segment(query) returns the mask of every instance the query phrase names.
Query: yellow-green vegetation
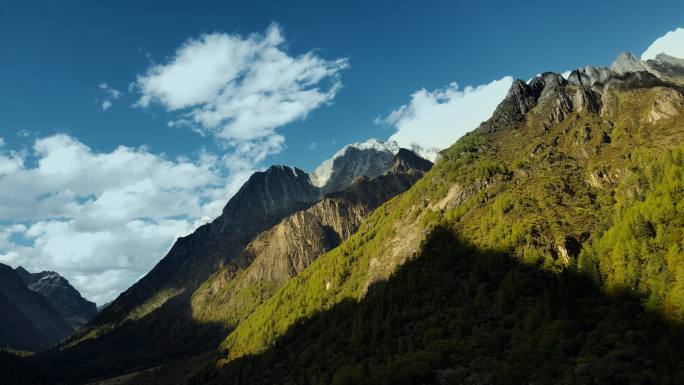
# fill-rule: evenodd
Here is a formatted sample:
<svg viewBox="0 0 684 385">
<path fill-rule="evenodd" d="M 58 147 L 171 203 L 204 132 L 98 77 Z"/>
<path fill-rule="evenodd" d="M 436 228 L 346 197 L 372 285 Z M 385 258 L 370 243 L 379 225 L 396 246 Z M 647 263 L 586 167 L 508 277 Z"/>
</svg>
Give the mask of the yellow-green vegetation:
<svg viewBox="0 0 684 385">
<path fill-rule="evenodd" d="M 684 215 L 684 148 L 654 153 L 650 151 L 634 151 L 626 165 L 631 173 L 617 187 L 615 195 L 616 202 L 611 225 L 601 236 L 596 238 L 583 250 L 578 263 L 580 269 L 595 274 L 609 291 L 630 289 L 643 295 L 649 308 L 656 310 L 664 310 L 667 315 L 679 321 L 684 320 L 684 251 L 683 247 Z"/>
<path fill-rule="evenodd" d="M 602 112 L 574 111 L 558 123 L 550 119 L 554 105 L 541 103 L 526 115 L 526 120 L 489 132 L 478 130 L 464 137 L 446 151 L 433 169 L 410 190 L 376 210 L 357 233 L 337 248 L 322 256 L 260 306 L 231 333 L 222 346 L 229 360 L 262 351 L 295 324 L 348 299 L 362 299 L 372 283 L 385 279 L 419 249 L 419 243 L 433 226 L 440 225 L 449 228 L 474 247 L 505 253 L 524 263 L 557 273 L 576 269 L 595 277 L 599 285 L 608 289 L 618 284 L 646 295 L 650 306 L 680 315 L 682 286 L 676 278 L 684 272 L 677 264 L 682 258 L 680 233 L 681 219 L 681 196 L 673 193 L 678 188 L 679 148 L 663 158 L 654 155 L 684 144 L 684 123 L 680 117 L 648 121 L 644 118 L 658 96 L 670 90 L 657 88 L 624 91 L 616 88 L 605 92 Z M 631 229 L 639 213 L 646 221 L 633 245 L 625 249 L 624 237 L 634 235 Z M 656 253 L 663 262 L 654 267 L 643 262 Z M 644 185 L 630 194 L 632 181 L 644 179 Z M 666 198 L 671 200 L 668 208 L 653 209 Z M 617 262 L 630 268 L 613 266 Z"/>
</svg>

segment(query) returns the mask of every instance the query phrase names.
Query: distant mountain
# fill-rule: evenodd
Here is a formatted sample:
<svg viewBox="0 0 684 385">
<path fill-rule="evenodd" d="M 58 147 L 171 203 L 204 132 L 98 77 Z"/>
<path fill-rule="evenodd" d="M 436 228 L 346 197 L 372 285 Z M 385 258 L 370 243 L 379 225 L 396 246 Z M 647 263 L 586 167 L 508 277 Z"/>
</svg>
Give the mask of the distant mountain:
<svg viewBox="0 0 684 385">
<path fill-rule="evenodd" d="M 619 75 L 624 75 L 628 73 L 633 73 L 644 72 L 649 73 L 662 80 L 684 85 L 684 59 L 673 57 L 663 53 L 657 55 L 655 59 L 651 59 L 644 61 L 638 59 L 632 55 L 626 52 L 619 55 L 611 65 L 609 70 Z"/>
<path fill-rule="evenodd" d="M 382 142 L 375 139 L 371 139 L 365 142 L 351 144 L 344 147 L 314 170 L 311 176 L 312 182 L 326 193 L 341 190 L 352 183 L 355 178 L 359 176 L 375 177 L 382 174 L 387 170 L 399 148 L 397 142 Z"/>
<path fill-rule="evenodd" d="M 20 266 L 14 269 L 22 279 L 28 288 L 44 296 L 50 303 L 67 321 L 74 329 L 78 329 L 91 319 L 97 314 L 97 308 L 95 303 L 86 300 L 82 296 L 65 278 L 54 272 L 50 271 L 45 271 L 38 273 L 30 273 Z"/>
<path fill-rule="evenodd" d="M 58 311 L 53 308 L 48 299 L 28 288 L 18 273 L 6 265 L 0 263 L 0 294 L 2 294 L 2 306 L 3 310 L 0 314 L 2 321 L 9 329 L 5 331 L 5 338 L 2 344 L 12 348 L 37 350 L 56 343 L 72 334 L 74 330 Z"/>
<path fill-rule="evenodd" d="M 414 152 L 403 148 L 400 148 L 394 158 L 386 173 L 411 173 L 413 172 L 424 173 L 430 170 L 433 164 L 429 161 L 421 157 Z"/>
</svg>

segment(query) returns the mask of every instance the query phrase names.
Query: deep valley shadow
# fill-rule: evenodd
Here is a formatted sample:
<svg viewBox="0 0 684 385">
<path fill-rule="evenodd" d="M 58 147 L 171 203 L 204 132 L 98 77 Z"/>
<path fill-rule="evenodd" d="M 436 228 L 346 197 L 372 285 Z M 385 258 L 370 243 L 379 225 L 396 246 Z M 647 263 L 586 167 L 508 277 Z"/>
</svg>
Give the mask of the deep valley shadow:
<svg viewBox="0 0 684 385">
<path fill-rule="evenodd" d="M 682 325 L 669 321 L 644 309 L 639 298 L 627 292 L 606 296 L 589 278 L 574 272 L 554 273 L 520 263 L 506 254 L 474 248 L 457 239 L 450 230 L 440 227 L 435 229 L 424 243 L 420 255 L 404 265 L 386 281 L 375 284 L 362 301 L 347 300 L 326 311 L 299 322 L 264 353 L 235 360 L 220 368 L 213 364 L 190 380 L 190 384 L 224 383 L 237 384 L 523 384 L 679 384 L 684 383 L 684 362 L 681 358 L 684 341 Z"/>
<path fill-rule="evenodd" d="M 188 371 L 166 373 L 163 366 L 157 374 L 134 383 L 243 384 L 449 384 L 684 384 L 684 363 L 681 359 L 684 337 L 683 327 L 643 308 L 639 298 L 627 292 L 607 296 L 588 278 L 575 272 L 554 273 L 521 263 L 504 253 L 477 249 L 456 238 L 449 229 L 438 227 L 432 231 L 418 255 L 398 269 L 388 280 L 374 284 L 362 301 L 346 300 L 330 309 L 298 322 L 270 348 L 259 355 L 240 358 L 218 368 L 213 362 L 187 380 L 182 377 Z M 193 321 L 187 299 L 176 298 L 144 318 L 100 338 L 96 344 L 83 343 L 63 351 L 47 352 L 28 359 L 0 355 L 0 377 L 12 384 L 77 384 L 193 357 L 217 346 L 227 332 L 217 326 Z M 159 341 L 151 347 L 143 341 Z"/>
<path fill-rule="evenodd" d="M 139 320 L 126 322 L 119 327 L 94 339 L 84 341 L 74 346 L 62 348 L 56 348 L 21 359 L 12 355 L 0 356 L 0 377 L 12 384 L 82 384 L 185 360 L 215 349 L 228 332 L 220 325 L 208 323 L 200 323 L 193 320 L 189 296 L 181 295 L 171 299 L 159 308 Z"/>
</svg>

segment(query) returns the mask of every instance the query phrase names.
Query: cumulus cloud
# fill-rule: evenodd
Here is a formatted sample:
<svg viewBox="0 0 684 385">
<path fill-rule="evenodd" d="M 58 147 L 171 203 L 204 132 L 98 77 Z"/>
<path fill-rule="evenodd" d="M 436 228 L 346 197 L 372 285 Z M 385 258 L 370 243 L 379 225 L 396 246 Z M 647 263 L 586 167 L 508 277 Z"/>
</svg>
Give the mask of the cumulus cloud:
<svg viewBox="0 0 684 385">
<path fill-rule="evenodd" d="M 0 149 L 0 242 L 0 261 L 14 266 L 21 265 L 32 271 L 54 270 L 65 276 L 87 297 L 100 303 L 109 301 L 147 272 L 162 257 L 176 237 L 188 234 L 199 225 L 218 216 L 226 201 L 248 177 L 248 172 L 237 173 L 225 181 L 226 159 L 208 154 L 200 154 L 194 159 L 169 159 L 141 148 L 119 147 L 110 152 L 96 152 L 70 135 L 58 134 L 34 140 L 29 152 L 18 152 L 4 147 Z"/>
<path fill-rule="evenodd" d="M 654 59 L 658 54 L 663 53 L 675 57 L 684 59 L 684 28 L 679 28 L 668 32 L 654 41 L 641 55 L 641 59 L 644 60 Z"/>
<path fill-rule="evenodd" d="M 115 89 L 111 87 L 106 83 L 102 82 L 104 83 L 98 84 L 98 88 L 103 91 L 105 95 L 103 100 L 101 102 L 101 111 L 105 111 L 112 107 L 113 101 L 119 99 L 122 94 L 120 91 Z"/>
<path fill-rule="evenodd" d="M 206 134 L 213 135 L 228 146 L 237 148 L 237 152 L 245 156 L 254 156 L 246 160 L 256 162 L 264 154 L 273 153 L 282 149 L 283 137 L 275 132 L 276 128 L 304 118 L 313 110 L 331 101 L 341 87 L 340 72 L 348 67 L 348 59 L 325 60 L 312 51 L 295 57 L 285 51 L 285 41 L 280 28 L 274 23 L 263 34 L 240 35 L 221 33 L 206 34 L 185 42 L 166 63 L 154 65 L 136 79 L 135 87 L 141 95 L 135 105 L 144 109 L 156 103 L 174 115 L 169 125 L 176 126 L 187 126 Z"/>
<path fill-rule="evenodd" d="M 461 90 L 455 82 L 444 88 L 432 91 L 422 89 L 412 94 L 410 102 L 394 110 L 386 117 L 376 119 L 376 123 L 387 124 L 394 127 L 396 131 L 390 138 L 405 147 L 416 145 L 429 149 L 440 150 L 446 148 L 466 133 L 474 129 L 482 122 L 488 119 L 492 114 L 496 107 L 504 98 L 513 81 L 512 77 L 507 76 L 487 84 L 474 87 L 468 86 Z"/>
</svg>

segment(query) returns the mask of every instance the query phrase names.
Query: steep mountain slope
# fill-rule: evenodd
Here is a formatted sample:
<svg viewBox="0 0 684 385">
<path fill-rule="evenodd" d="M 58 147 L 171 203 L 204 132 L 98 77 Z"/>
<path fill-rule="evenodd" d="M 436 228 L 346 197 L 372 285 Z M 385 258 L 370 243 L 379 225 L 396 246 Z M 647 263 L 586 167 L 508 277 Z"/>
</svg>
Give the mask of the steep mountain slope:
<svg viewBox="0 0 684 385">
<path fill-rule="evenodd" d="M 660 78 L 648 71 L 617 73 L 606 68 L 588 67 L 572 72 L 568 79 L 547 72 L 528 83 L 517 80 L 490 120 L 446 150 L 433 169 L 410 190 L 377 209 L 355 234 L 339 247 L 322 256 L 260 306 L 235 329 L 222 346 L 228 360 L 263 351 L 298 322 L 344 302 L 364 298 L 373 284 L 388 278 L 399 266 L 416 256 L 423 238 L 440 222 L 475 249 L 505 252 L 524 264 L 557 273 L 574 270 L 591 277 L 600 288 L 623 288 L 667 316 L 678 320 L 682 311 L 678 301 L 668 302 L 667 298 L 681 298 L 677 272 L 683 261 L 681 252 L 683 203 L 679 188 L 684 170 L 680 146 L 684 143 L 684 98 L 681 88 L 668 77 Z M 658 202 L 650 193 L 663 201 L 645 207 L 663 207 L 646 216 L 644 207 L 632 213 L 624 211 L 640 202 Z M 340 353 L 333 363 L 368 365 L 373 362 Z M 629 229 L 621 232 L 620 242 L 602 242 L 615 226 Z M 308 342 L 337 338 L 332 332 L 308 335 Z M 244 364 L 256 373 L 267 367 L 249 360 Z M 633 326 L 649 334 L 658 328 L 644 324 Z M 406 328 L 417 327 L 420 317 L 407 320 Z M 376 306 L 391 306 L 391 297 L 385 296 Z M 619 218 L 640 217 L 644 217 L 621 225 Z M 381 355 L 378 360 L 393 361 L 397 356 Z M 294 373 L 298 368 L 282 368 L 281 374 Z M 381 314 L 373 325 L 390 321 Z M 611 345 L 608 350 L 618 355 L 619 346 Z M 497 361 L 489 361 L 483 370 L 490 370 Z M 475 368 L 465 368 L 465 375 L 475 374 Z M 602 320 L 612 323 L 609 311 Z M 238 363 L 228 365 L 228 373 L 237 367 Z M 666 359 L 670 370 L 677 364 Z M 612 256 L 607 261 L 603 250 Z M 404 351 L 415 352 L 409 345 Z M 522 312 L 534 310 L 525 306 Z M 241 379 L 249 384 L 249 376 Z"/>
<path fill-rule="evenodd" d="M 48 338 L 32 324 L 30 320 L 10 301 L 0 292 L 0 348 L 11 349 L 23 351 L 37 351 L 43 349 L 47 343 Z"/>
<path fill-rule="evenodd" d="M 321 201 L 309 208 L 298 212 L 284 219 L 277 225 L 256 237 L 246 248 L 234 264 L 227 264 L 203 284 L 193 297 L 193 311 L 195 318 L 205 322 L 218 322 L 234 326 L 281 286 L 308 266 L 315 258 L 338 245 L 354 233 L 368 214 L 381 204 L 396 195 L 405 191 L 431 168 L 432 164 L 408 150 L 400 149 L 385 173 L 374 178 L 358 177 L 352 185 L 339 192 L 329 194 Z"/>
<path fill-rule="evenodd" d="M 643 308 L 636 297 L 628 295 L 607 297 L 588 279 L 569 270 L 559 274 L 521 263 L 505 253 L 475 248 L 456 238 L 452 228 L 437 226 L 430 233 L 417 255 L 397 270 L 389 280 L 373 285 L 362 300 L 346 299 L 293 325 L 274 345 L 261 354 L 240 358 L 218 369 L 213 363 L 189 381 L 190 385 L 225 384 L 269 385 L 274 384 L 385 384 L 402 385 L 425 384 L 572 384 L 639 383 L 678 384 L 684 380 L 684 366 L 678 354 L 684 344 L 681 326 L 674 327 Z"/>
<path fill-rule="evenodd" d="M 684 84 L 684 79 L 681 77 L 684 72 L 684 59 L 676 58 L 663 53 L 659 54 L 653 59 L 643 61 L 626 52 L 618 56 L 614 62 L 610 65 L 610 70 L 621 75 L 631 72 L 647 72 L 652 74 L 660 79 L 680 85 Z"/>
<path fill-rule="evenodd" d="M 274 166 L 263 172 L 255 173 L 227 205 L 222 215 L 210 224 L 201 227 L 192 234 L 179 240 L 153 270 L 103 310 L 79 333 L 65 342 L 60 348 L 35 359 L 43 363 L 59 366 L 69 376 L 91 378 L 109 373 L 124 373 L 174 359 L 195 355 L 214 348 L 233 324 L 219 317 L 198 317 L 191 301 L 193 292 L 214 272 L 221 269 L 232 274 L 248 267 L 250 259 L 244 258 L 245 247 L 259 234 L 269 229 L 288 216 L 306 209 L 320 200 L 323 194 L 322 189 L 312 184 L 309 175 L 300 170 L 282 166 Z M 383 198 L 383 194 L 395 194 L 406 189 L 417 176 L 412 172 L 394 176 L 382 176 L 392 183 L 375 192 L 364 191 L 371 205 Z M 344 155 L 339 160 L 350 166 Z M 351 168 L 365 172 L 365 167 Z M 357 179 L 360 175 L 344 174 Z M 78 367 L 72 366 L 76 362 L 80 363 Z M 362 187 L 369 184 L 359 182 Z"/>
<path fill-rule="evenodd" d="M 14 269 L 29 289 L 42 295 L 47 299 L 54 309 L 58 311 L 64 318 L 74 329 L 78 329 L 91 319 L 97 314 L 97 309 L 96 304 L 85 299 L 81 295 L 65 278 L 54 272 L 49 271 L 45 271 L 38 273 L 30 273 L 20 266 Z"/>
<path fill-rule="evenodd" d="M 73 329 L 64 319 L 50 304 L 48 300 L 41 295 L 29 289 L 23 282 L 17 273 L 9 266 L 0 263 L 0 293 L 6 301 L 3 306 L 4 310 L 0 315 L 9 324 L 16 325 L 20 322 L 28 321 L 21 330 L 14 329 L 17 335 L 26 334 L 27 345 L 34 348 L 38 345 L 42 348 L 54 344 L 73 333 Z M 35 333 L 36 329 L 40 333 Z M 17 309 L 20 313 L 16 314 Z"/>
<path fill-rule="evenodd" d="M 191 235 L 178 239 L 166 256 L 143 278 L 121 295 L 101 312 L 86 328 L 81 337 L 107 330 L 127 320 L 139 319 L 163 305 L 169 299 L 183 294 L 187 296 L 223 263 L 237 256 L 254 236 L 272 226 L 284 217 L 310 205 L 319 199 L 320 193 L 317 187 L 312 185 L 307 174 L 298 169 L 282 166 L 274 166 L 265 171 L 254 173 L 245 184 L 228 203 L 220 216 L 211 223 L 200 227 Z"/>
</svg>

